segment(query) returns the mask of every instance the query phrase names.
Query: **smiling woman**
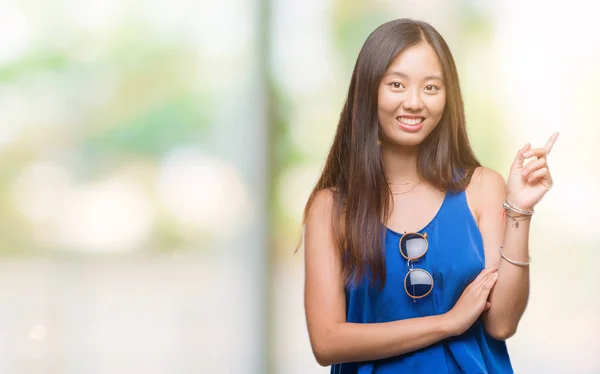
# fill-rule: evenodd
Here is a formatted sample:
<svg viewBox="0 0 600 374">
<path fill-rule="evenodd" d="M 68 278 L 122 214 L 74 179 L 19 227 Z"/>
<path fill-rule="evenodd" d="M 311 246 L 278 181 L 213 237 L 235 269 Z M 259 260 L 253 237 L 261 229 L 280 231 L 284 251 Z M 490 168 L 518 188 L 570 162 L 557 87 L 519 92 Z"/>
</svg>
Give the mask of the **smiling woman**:
<svg viewBox="0 0 600 374">
<path fill-rule="evenodd" d="M 444 111 L 446 96 L 440 63 L 435 51 L 428 43 L 422 42 L 403 51 L 392 61 L 379 87 L 378 98 L 378 115 L 381 127 L 382 137 L 386 143 L 391 141 L 406 145 L 420 144 L 438 124 Z M 405 133 L 415 133 L 410 139 Z M 404 132 L 396 131 L 399 126 Z"/>
<path fill-rule="evenodd" d="M 529 144 L 518 151 L 506 185 L 499 173 L 480 165 L 469 144 L 457 70 L 448 46 L 440 34 L 428 23 L 406 19 L 400 19 L 383 24 L 368 37 L 358 57 L 333 144 L 321 175 L 307 203 L 305 213 L 305 306 L 309 336 L 315 357 L 321 365 L 332 365 L 331 373 L 513 373 L 512 366 L 504 340 L 513 335 L 527 303 L 529 286 L 528 249 L 529 223 L 535 206 L 553 184 L 545 160 L 558 134 L 553 135 L 544 148 L 530 149 Z M 521 224 L 505 225 L 500 213 L 504 209 L 507 217 Z M 524 166 L 527 158 L 536 159 Z"/>
</svg>

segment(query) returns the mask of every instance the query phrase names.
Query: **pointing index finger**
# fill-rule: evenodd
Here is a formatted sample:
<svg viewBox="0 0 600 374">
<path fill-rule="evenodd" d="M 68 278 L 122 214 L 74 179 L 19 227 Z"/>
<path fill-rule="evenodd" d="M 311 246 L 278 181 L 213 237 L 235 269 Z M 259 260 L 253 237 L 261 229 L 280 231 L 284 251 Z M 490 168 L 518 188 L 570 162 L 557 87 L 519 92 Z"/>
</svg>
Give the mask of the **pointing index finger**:
<svg viewBox="0 0 600 374">
<path fill-rule="evenodd" d="M 544 147 L 547 151 L 547 154 L 549 154 L 551 150 L 559 135 L 558 131 L 557 133 L 556 131 L 550 138 L 547 142 Z"/>
</svg>

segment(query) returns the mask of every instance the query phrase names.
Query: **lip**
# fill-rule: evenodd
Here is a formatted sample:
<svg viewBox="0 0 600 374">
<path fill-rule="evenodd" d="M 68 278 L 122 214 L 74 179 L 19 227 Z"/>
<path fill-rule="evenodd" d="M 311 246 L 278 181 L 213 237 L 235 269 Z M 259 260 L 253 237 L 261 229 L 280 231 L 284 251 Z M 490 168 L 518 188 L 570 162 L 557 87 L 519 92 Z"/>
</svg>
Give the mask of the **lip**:
<svg viewBox="0 0 600 374">
<path fill-rule="evenodd" d="M 415 119 L 424 118 L 423 116 L 407 115 L 401 115 L 396 118 L 398 118 L 402 117 L 410 119 Z"/>
<path fill-rule="evenodd" d="M 405 124 L 398 119 L 397 120 L 398 125 L 401 129 L 407 132 L 418 132 L 423 127 L 425 120 L 425 119 L 420 123 L 416 125 L 409 125 Z M 410 119 L 416 119 L 423 118 L 425 117 L 417 116 L 408 116 L 404 115 L 400 117 L 402 117 Z"/>
</svg>

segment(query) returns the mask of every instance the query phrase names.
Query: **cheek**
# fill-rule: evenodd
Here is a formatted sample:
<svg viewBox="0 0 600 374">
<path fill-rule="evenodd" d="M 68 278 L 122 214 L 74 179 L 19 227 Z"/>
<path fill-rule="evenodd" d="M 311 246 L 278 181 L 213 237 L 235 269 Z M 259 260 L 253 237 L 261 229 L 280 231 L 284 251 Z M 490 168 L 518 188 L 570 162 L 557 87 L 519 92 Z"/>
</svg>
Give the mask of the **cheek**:
<svg viewBox="0 0 600 374">
<path fill-rule="evenodd" d="M 445 106 L 446 101 L 445 99 L 445 95 L 439 95 L 431 99 L 429 106 L 429 110 L 431 115 L 436 116 L 440 116 L 443 114 Z"/>
<path fill-rule="evenodd" d="M 398 101 L 397 96 L 390 92 L 380 91 L 378 97 L 378 109 L 380 114 L 387 115 L 391 113 L 395 113 L 398 105 Z"/>
</svg>

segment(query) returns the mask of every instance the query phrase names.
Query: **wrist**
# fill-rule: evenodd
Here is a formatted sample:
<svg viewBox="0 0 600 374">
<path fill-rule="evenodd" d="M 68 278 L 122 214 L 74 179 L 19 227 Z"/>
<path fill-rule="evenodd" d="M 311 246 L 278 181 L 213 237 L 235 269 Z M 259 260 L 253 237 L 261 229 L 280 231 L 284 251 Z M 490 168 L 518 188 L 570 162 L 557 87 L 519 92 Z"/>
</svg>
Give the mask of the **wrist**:
<svg viewBox="0 0 600 374">
<path fill-rule="evenodd" d="M 518 215 L 529 216 L 533 215 L 534 211 L 535 203 L 534 205 L 521 203 L 517 200 L 508 196 L 505 198 L 504 209 L 509 210 L 514 214 Z"/>
<path fill-rule="evenodd" d="M 457 325 L 450 311 L 439 316 L 440 318 L 440 327 L 443 332 L 444 336 L 449 337 L 453 337 L 459 335 Z"/>
<path fill-rule="evenodd" d="M 519 219 L 524 218 L 531 219 L 532 217 L 532 215 L 523 214 L 521 213 L 517 213 L 510 211 L 511 212 L 507 212 L 507 215 L 514 219 Z"/>
</svg>

